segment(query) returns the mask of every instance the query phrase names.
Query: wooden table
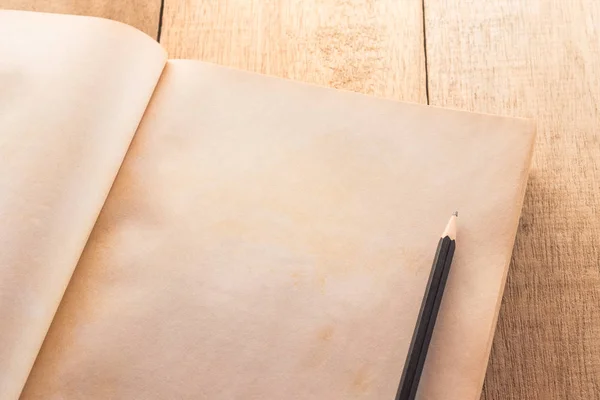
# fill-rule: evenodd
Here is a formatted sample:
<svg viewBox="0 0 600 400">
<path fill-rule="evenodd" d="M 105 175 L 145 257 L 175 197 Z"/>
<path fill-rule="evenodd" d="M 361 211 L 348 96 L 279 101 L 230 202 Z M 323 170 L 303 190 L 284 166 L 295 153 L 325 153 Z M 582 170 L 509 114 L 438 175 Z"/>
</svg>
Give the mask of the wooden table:
<svg viewBox="0 0 600 400">
<path fill-rule="evenodd" d="M 377 95 L 389 98 L 476 111 L 535 118 L 539 126 L 535 158 L 482 398 L 487 399 L 600 399 L 600 2 L 596 0 L 177 0 L 15 0 L 0 0 L 0 7 L 101 16 L 124 21 L 159 39 L 173 58 L 199 59 L 274 75 Z"/>
</svg>

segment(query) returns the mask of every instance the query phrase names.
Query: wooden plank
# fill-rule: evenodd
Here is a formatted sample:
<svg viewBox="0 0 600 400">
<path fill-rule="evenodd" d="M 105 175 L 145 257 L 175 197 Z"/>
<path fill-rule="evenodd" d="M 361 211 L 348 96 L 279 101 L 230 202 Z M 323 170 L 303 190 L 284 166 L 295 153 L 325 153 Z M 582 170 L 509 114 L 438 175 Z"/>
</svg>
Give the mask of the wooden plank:
<svg viewBox="0 0 600 400">
<path fill-rule="evenodd" d="M 430 104 L 515 116 L 533 117 L 538 121 L 538 135 L 535 158 L 492 353 L 483 395 L 484 399 L 600 399 L 600 59 L 600 1 L 499 0 L 489 1 L 426 0 L 425 9 Z"/>
<path fill-rule="evenodd" d="M 164 15 L 161 42 L 168 50 L 171 58 L 191 58 L 312 83 L 414 102 L 426 102 L 421 0 L 308 0 L 304 1 L 290 0 L 273 1 L 265 0 L 213 0 L 197 1 L 165 0 Z"/>
<path fill-rule="evenodd" d="M 130 25 L 146 33 L 152 37 L 157 39 L 157 35 L 160 13 L 161 0 L 129 0 L 125 1 L 103 0 L 96 0 L 92 1 L 84 0 L 0 0 L 0 9 L 7 9 L 72 14 L 101 17 L 116 20 Z"/>
</svg>

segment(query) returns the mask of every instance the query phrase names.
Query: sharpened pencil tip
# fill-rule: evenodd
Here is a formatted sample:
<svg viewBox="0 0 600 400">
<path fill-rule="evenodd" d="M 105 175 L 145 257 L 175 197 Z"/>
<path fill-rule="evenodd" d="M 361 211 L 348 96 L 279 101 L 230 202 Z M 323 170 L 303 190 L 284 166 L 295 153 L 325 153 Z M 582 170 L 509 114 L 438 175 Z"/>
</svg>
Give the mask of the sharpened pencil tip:
<svg viewBox="0 0 600 400">
<path fill-rule="evenodd" d="M 457 218 L 458 216 L 458 211 L 455 211 L 452 215 L 456 216 Z"/>
<path fill-rule="evenodd" d="M 456 238 L 456 217 L 457 219 L 456 213 L 453 213 L 441 237 L 449 236 L 451 240 L 455 240 Z"/>
</svg>

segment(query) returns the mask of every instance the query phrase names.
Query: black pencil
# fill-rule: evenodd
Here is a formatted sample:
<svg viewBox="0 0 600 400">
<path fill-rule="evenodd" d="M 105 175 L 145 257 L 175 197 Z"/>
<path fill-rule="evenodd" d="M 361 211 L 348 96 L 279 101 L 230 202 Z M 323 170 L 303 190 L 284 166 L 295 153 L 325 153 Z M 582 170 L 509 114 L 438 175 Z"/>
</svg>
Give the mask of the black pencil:
<svg viewBox="0 0 600 400">
<path fill-rule="evenodd" d="M 422 371 L 441 302 L 455 248 L 456 228 L 456 218 L 459 214 L 455 212 L 450 219 L 439 241 L 423 299 L 410 345 L 400 383 L 396 396 L 396 400 L 413 400 L 416 395 Z"/>
</svg>

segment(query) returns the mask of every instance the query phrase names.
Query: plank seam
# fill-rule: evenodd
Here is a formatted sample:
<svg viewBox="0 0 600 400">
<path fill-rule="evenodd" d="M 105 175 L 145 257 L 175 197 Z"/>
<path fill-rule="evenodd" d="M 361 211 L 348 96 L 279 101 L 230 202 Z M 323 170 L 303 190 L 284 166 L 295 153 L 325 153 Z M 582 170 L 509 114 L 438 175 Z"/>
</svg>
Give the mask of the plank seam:
<svg viewBox="0 0 600 400">
<path fill-rule="evenodd" d="M 422 0 L 422 18 L 423 40 L 424 61 L 425 67 L 425 80 L 426 100 L 426 104 L 430 105 L 429 86 L 428 60 L 427 53 L 427 43 L 426 26 L 425 1 L 427 0 Z"/>
<path fill-rule="evenodd" d="M 161 0 L 161 3 L 159 13 L 159 17 L 157 35 L 157 41 L 160 42 L 162 30 L 163 16 L 165 0 Z"/>
</svg>

